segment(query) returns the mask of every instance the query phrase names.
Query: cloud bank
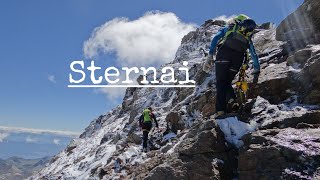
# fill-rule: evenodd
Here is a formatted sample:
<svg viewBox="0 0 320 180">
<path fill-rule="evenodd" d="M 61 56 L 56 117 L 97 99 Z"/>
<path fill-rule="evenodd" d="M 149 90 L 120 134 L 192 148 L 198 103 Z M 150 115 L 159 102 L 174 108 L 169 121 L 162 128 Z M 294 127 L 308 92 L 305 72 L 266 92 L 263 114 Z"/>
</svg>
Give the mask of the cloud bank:
<svg viewBox="0 0 320 180">
<path fill-rule="evenodd" d="M 66 131 L 58 131 L 50 130 L 36 129 L 26 128 L 14 127 L 10 127 L 0 126 L 0 142 L 1 142 L 1 138 L 3 140 L 6 137 L 10 134 L 13 133 L 24 133 L 41 134 L 45 134 L 43 133 L 58 135 L 74 137 L 76 137 L 81 133 Z"/>
<path fill-rule="evenodd" d="M 29 136 L 26 138 L 26 142 L 29 143 L 35 143 L 39 141 L 35 138 L 33 138 Z"/>
<path fill-rule="evenodd" d="M 172 61 L 174 59 L 175 53 L 181 42 L 182 37 L 191 31 L 195 29 L 195 25 L 182 22 L 174 13 L 152 12 L 148 12 L 143 16 L 135 20 L 130 20 L 126 18 L 116 18 L 107 22 L 101 26 L 96 28 L 89 39 L 84 44 L 83 50 L 86 57 L 91 58 L 100 54 L 109 53 L 116 53 L 117 61 L 120 65 L 132 66 L 158 65 Z"/>
</svg>

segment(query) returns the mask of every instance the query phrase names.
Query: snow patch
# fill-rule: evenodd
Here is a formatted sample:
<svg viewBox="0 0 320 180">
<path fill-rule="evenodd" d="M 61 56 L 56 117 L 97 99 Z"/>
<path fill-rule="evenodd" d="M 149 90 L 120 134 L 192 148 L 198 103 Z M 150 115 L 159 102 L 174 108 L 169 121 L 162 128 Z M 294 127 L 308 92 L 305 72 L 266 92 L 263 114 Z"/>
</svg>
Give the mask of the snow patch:
<svg viewBox="0 0 320 180">
<path fill-rule="evenodd" d="M 167 141 L 168 140 L 176 137 L 176 134 L 172 132 L 167 134 L 163 137 L 162 141 Z"/>
<path fill-rule="evenodd" d="M 234 145 L 238 148 L 239 148 L 243 145 L 243 141 L 241 139 L 242 136 L 248 133 L 255 131 L 257 128 L 257 123 L 251 121 L 250 124 L 245 123 L 241 121 L 239 121 L 237 117 L 229 117 L 224 119 L 218 120 L 216 120 L 220 128 L 223 132 L 225 135 L 226 140 L 230 143 Z"/>
</svg>

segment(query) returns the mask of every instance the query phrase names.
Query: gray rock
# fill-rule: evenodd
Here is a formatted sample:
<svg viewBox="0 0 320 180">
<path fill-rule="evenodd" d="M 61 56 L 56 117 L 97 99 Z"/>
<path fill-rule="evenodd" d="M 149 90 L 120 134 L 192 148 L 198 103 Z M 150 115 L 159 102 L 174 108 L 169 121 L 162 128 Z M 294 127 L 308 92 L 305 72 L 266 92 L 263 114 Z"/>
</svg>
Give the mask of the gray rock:
<svg viewBox="0 0 320 180">
<path fill-rule="evenodd" d="M 292 177 L 291 172 L 298 172 L 293 174 L 299 179 L 306 177 L 311 179 L 315 175 L 320 164 L 320 129 L 302 129 L 300 130 L 291 128 L 287 128 L 280 131 L 266 130 L 254 132 L 246 136 L 247 140 L 244 140 L 245 144 L 239 153 L 239 179 L 265 179 L 282 178 L 286 179 Z"/>
<path fill-rule="evenodd" d="M 320 5 L 319 1 L 315 0 L 306 0 L 296 11 L 291 14 L 280 23 L 277 29 L 276 39 L 282 41 L 291 41 L 298 47 L 302 47 L 308 44 L 313 43 L 319 43 L 320 39 L 318 35 L 320 28 L 320 13 L 319 11 Z"/>
<path fill-rule="evenodd" d="M 272 29 L 274 27 L 274 23 L 270 22 L 266 22 L 268 23 L 264 23 L 258 26 L 257 28 L 260 29 L 266 29 L 264 30 Z"/>
<path fill-rule="evenodd" d="M 139 145 L 143 142 L 142 141 L 141 137 L 132 132 L 128 134 L 127 138 L 127 142 L 135 143 L 135 144 Z"/>
<path fill-rule="evenodd" d="M 292 65 L 296 64 L 300 65 L 304 65 L 311 56 L 312 50 L 310 49 L 302 49 L 297 51 L 292 55 L 288 57 L 287 62 L 288 65 Z"/>
</svg>

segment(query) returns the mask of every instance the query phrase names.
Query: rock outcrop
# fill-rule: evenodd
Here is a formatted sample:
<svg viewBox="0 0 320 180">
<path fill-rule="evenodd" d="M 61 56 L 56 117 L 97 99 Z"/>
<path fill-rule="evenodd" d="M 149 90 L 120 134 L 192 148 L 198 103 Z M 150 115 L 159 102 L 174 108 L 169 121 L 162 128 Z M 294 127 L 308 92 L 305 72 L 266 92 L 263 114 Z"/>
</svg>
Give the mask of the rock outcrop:
<svg viewBox="0 0 320 180">
<path fill-rule="evenodd" d="M 320 8 L 320 2 L 316 0 L 305 0 L 303 4 L 294 12 L 287 17 L 287 18 L 283 20 L 277 28 L 277 32 L 276 39 L 282 41 L 288 41 L 291 45 L 291 47 L 295 49 L 299 49 L 304 47 L 308 44 L 315 44 L 320 43 L 320 13 L 318 9 Z"/>
<path fill-rule="evenodd" d="M 320 163 L 320 129 L 302 129 L 287 128 L 283 129 L 273 129 L 261 130 L 247 135 L 243 137 L 245 144 L 241 149 L 239 153 L 239 179 L 284 179 L 319 179 Z"/>
</svg>

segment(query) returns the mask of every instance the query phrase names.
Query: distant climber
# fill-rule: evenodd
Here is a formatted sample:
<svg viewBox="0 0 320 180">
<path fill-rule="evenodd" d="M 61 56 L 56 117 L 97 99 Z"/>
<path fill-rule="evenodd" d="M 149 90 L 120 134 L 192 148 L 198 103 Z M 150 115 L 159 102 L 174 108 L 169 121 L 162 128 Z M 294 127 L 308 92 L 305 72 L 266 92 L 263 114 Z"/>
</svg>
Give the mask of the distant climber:
<svg viewBox="0 0 320 180">
<path fill-rule="evenodd" d="M 148 108 L 143 110 L 143 112 L 139 119 L 139 123 L 141 128 L 142 128 L 143 134 L 143 151 L 146 152 L 147 152 L 148 135 L 152 127 L 152 121 L 154 121 L 156 125 L 157 129 L 158 127 L 158 123 L 155 116 L 152 111 L 152 108 L 150 107 Z"/>
<path fill-rule="evenodd" d="M 236 96 L 232 87 L 232 82 L 235 76 L 238 72 L 249 49 L 253 63 L 254 70 L 252 74 L 258 76 L 260 72 L 260 66 L 258 58 L 253 43 L 251 39 L 253 34 L 253 32 L 257 25 L 254 20 L 250 19 L 248 16 L 241 14 L 230 21 L 227 26 L 220 30 L 215 36 L 212 41 L 208 56 L 203 68 L 204 71 L 209 72 L 215 62 L 216 83 L 216 87 L 217 91 L 216 96 L 216 110 L 215 117 L 220 118 L 227 113 L 227 106 L 233 109 L 240 107 L 236 100 Z M 216 55 L 216 60 L 214 61 L 213 55 Z M 217 48 L 217 55 L 216 53 L 216 47 Z"/>
</svg>

